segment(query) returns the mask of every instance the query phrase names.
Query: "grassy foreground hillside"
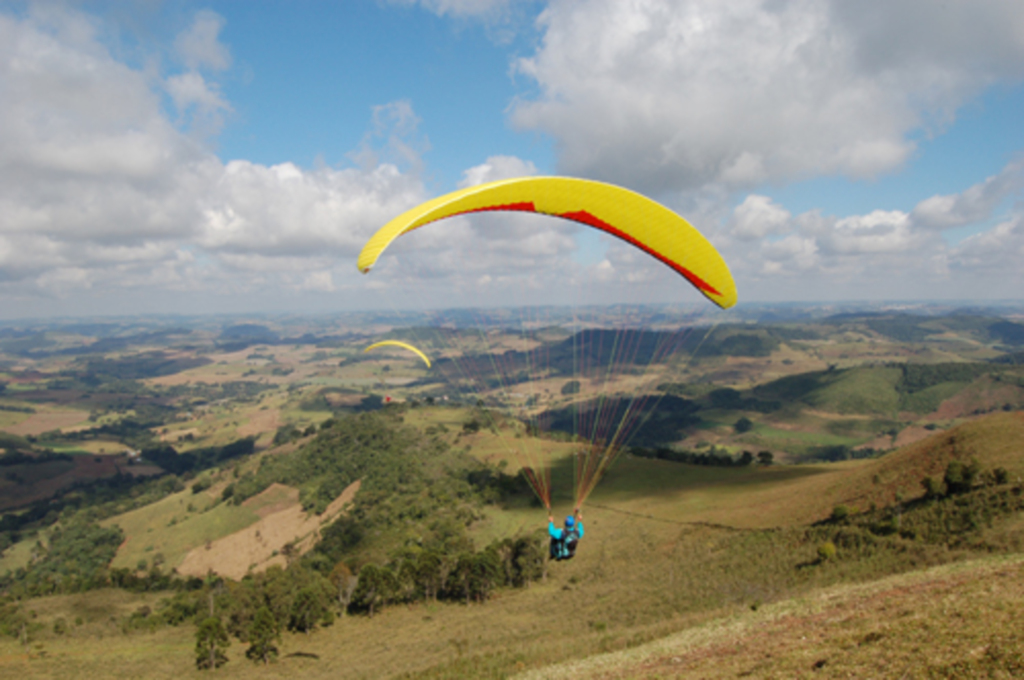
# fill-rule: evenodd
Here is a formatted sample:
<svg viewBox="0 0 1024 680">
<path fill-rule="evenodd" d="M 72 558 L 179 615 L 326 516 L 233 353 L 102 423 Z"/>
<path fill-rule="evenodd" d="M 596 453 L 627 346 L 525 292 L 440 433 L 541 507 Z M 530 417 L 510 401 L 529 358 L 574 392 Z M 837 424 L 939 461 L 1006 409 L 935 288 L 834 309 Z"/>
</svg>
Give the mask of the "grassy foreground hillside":
<svg viewBox="0 0 1024 680">
<path fill-rule="evenodd" d="M 278 661 L 266 667 L 245 661 L 246 644 L 234 638 L 227 650 L 229 662 L 215 673 L 224 677 L 505 677 L 528 672 L 538 677 L 793 676 L 823 670 L 826 674 L 883 675 L 913 670 L 909 676 L 967 677 L 990 670 L 1011 675 L 1024 647 L 1019 636 L 1022 567 L 1019 557 L 977 558 L 994 553 L 1012 555 L 1024 547 L 1021 490 L 1015 476 L 1024 473 L 1019 447 L 1024 429 L 1022 413 L 1000 413 L 954 428 L 883 458 L 806 466 L 713 468 L 637 458 L 624 459 L 585 509 L 587 534 L 574 561 L 549 565 L 547 578 L 520 589 L 498 589 L 484 602 L 412 600 L 385 605 L 373 618 L 355 612 L 309 633 L 283 633 Z M 149 625 L 167 594 L 106 590 L 29 599 L 19 605 L 32 631 L 26 643 L 16 635 L 0 640 L 0 672 L 24 677 L 207 677 L 194 668 L 195 626 Z M 941 474 L 950 461 L 977 458 L 984 471 L 1005 467 L 1010 481 L 929 499 L 920 498 L 922 476 Z M 480 546 L 514 526 L 543 527 L 544 511 L 524 504 L 482 506 L 469 521 L 468 534 Z M 373 524 L 360 553 L 365 560 L 383 560 L 413 525 Z M 823 508 L 848 503 L 849 516 L 827 521 Z M 435 454 L 453 466 L 460 459 L 452 454 Z M 309 500 L 317 499 L 315 479 L 310 477 Z M 478 432 L 475 446 L 489 450 Z M 373 505 L 359 506 L 372 517 Z M 896 488 L 904 500 L 894 505 Z"/>
</svg>

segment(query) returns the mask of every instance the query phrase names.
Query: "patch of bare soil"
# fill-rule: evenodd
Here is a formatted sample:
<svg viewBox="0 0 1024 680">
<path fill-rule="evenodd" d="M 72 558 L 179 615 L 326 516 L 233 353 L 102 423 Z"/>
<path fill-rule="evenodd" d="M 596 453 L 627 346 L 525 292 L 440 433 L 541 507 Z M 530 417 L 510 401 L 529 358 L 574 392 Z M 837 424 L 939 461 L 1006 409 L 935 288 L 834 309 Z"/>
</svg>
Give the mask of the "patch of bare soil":
<svg viewBox="0 0 1024 680">
<path fill-rule="evenodd" d="M 8 433 L 21 436 L 38 435 L 53 430 L 72 426 L 80 423 L 88 418 L 88 413 L 81 411 L 55 411 L 53 412 L 39 412 L 32 414 L 25 420 L 15 425 L 5 428 Z"/>
<path fill-rule="evenodd" d="M 260 494 L 246 501 L 261 516 L 260 520 L 251 526 L 190 551 L 177 568 L 179 574 L 202 577 L 210 571 L 237 580 L 251 572 L 261 572 L 273 565 L 286 566 L 289 555 L 294 558 L 307 552 L 315 546 L 320 537 L 320 527 L 336 518 L 352 500 L 362 483 L 358 480 L 346 488 L 328 507 L 322 515 L 306 515 L 298 501 L 298 491 L 279 484 L 273 485 Z"/>
<path fill-rule="evenodd" d="M 280 417 L 280 409 L 273 408 L 264 410 L 257 410 L 249 419 L 246 423 L 236 428 L 238 435 L 242 437 L 257 436 L 265 432 L 276 431 L 282 424 Z"/>
<path fill-rule="evenodd" d="M 328 404 L 333 408 L 349 407 L 359 405 L 366 395 L 361 394 L 352 394 L 330 393 L 330 392 L 323 395 Z"/>
</svg>

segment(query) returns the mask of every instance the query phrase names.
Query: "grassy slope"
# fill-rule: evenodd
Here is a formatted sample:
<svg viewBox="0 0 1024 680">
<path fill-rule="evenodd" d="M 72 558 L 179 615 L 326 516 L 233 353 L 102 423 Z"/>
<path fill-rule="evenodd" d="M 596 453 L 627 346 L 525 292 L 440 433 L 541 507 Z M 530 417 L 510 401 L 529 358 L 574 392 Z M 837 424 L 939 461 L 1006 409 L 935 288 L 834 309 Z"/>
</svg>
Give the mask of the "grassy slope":
<svg viewBox="0 0 1024 680">
<path fill-rule="evenodd" d="M 188 489 L 171 495 L 157 502 L 103 521 L 102 525 L 118 525 L 125 531 L 125 540 L 110 566 L 134 568 L 142 558 L 150 562 L 158 552 L 165 557 L 167 568 L 176 567 L 192 548 L 247 527 L 260 519 L 252 509 L 227 503 L 214 504 L 215 486 L 208 492 L 194 494 Z"/>
<path fill-rule="evenodd" d="M 1024 413 L 999 413 L 953 429 L 880 459 L 831 465 L 745 469 L 697 468 L 658 461 L 626 458 L 611 473 L 586 510 L 587 537 L 576 561 L 552 566 L 549 582 L 523 591 L 502 593 L 486 606 L 422 605 L 389 608 L 377 618 L 345 620 L 314 636 L 285 636 L 282 653 L 316 654 L 320 658 L 290 657 L 269 668 L 257 668 L 242 660 L 242 646 L 234 642 L 231 662 L 220 674 L 229 677 L 375 677 L 436 667 L 433 677 L 456 677 L 461 673 L 482 674 L 490 664 L 496 669 L 531 668 L 642 643 L 726 617 L 745 616 L 752 601 L 775 601 L 844 579 L 870 578 L 794 568 L 814 558 L 811 548 L 787 549 L 772 532 L 745 532 L 691 524 L 706 521 L 738 527 L 758 527 L 805 523 L 824 516 L 839 502 L 866 505 L 873 497 L 884 503 L 898 489 L 915 496 L 923 474 L 939 474 L 948 460 L 978 456 L 984 467 L 1007 466 L 1013 478 L 1024 473 L 1019 444 L 1024 438 Z M 39 633 L 49 657 L 26 663 L 14 642 L 0 641 L 0 668 L 16 668 L 27 675 L 62 676 L 73 670 L 79 677 L 178 677 L 191 674 L 192 630 L 187 627 L 148 634 L 114 634 L 98 651 L 94 636 L 61 638 Z M 477 531 L 478 544 L 518 528 L 543 527 L 545 513 L 539 508 L 518 508 L 503 513 L 495 509 Z M 136 536 L 185 530 L 166 526 L 191 493 L 187 491 L 156 504 L 137 516 Z M 998 533 L 1024 530 L 1016 519 L 992 528 Z M 487 432 L 474 435 L 475 448 L 489 449 Z M 871 633 L 866 616 L 848 625 Z M 938 610 L 924 608 L 925 624 L 938 615 Z M 566 512 L 571 501 L 562 497 L 556 509 Z M 1015 594 L 998 595 L 1013 603 Z"/>
<path fill-rule="evenodd" d="M 979 677 L 990 671 L 1004 673 L 989 677 L 1016 677 L 1024 668 L 1021 646 L 1024 641 L 1024 557 L 1018 555 L 938 567 L 865 584 L 825 588 L 808 595 L 722 618 L 631 650 L 600 655 L 577 662 L 542 669 L 523 675 L 524 680 L 571 678 L 758 677 L 798 677 L 818 670 L 827 677 L 917 677 L 922 674 L 943 677 Z"/>
</svg>

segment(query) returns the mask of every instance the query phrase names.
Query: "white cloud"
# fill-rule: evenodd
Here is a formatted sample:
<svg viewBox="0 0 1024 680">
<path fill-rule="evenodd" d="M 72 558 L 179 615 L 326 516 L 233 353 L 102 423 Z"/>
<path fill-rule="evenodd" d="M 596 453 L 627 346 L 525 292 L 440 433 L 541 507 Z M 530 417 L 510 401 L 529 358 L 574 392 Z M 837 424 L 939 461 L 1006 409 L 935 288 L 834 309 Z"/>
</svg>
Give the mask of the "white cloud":
<svg viewBox="0 0 1024 680">
<path fill-rule="evenodd" d="M 214 112 L 230 108 L 226 101 L 213 89 L 209 85 L 199 73 L 190 72 L 169 77 L 167 81 L 167 90 L 179 110 L 183 111 L 194 106 L 205 112 Z"/>
<path fill-rule="evenodd" d="M 517 71 L 538 83 L 540 95 L 515 104 L 511 118 L 519 128 L 541 130 L 553 136 L 560 153 L 560 172 L 609 180 L 648 192 L 691 189 L 715 182 L 735 189 L 829 173 L 865 178 L 898 169 L 915 149 L 909 133 L 949 123 L 960 106 L 992 82 L 1024 76 L 1024 5 L 1017 2 L 971 2 L 956 0 L 940 4 L 918 0 L 859 3 L 812 0 L 688 0 L 553 0 L 538 21 L 544 37 L 535 55 L 518 61 Z"/>
<path fill-rule="evenodd" d="M 218 115 L 229 108 L 213 84 L 194 70 L 158 78 L 118 61 L 104 45 L 91 17 L 65 9 L 53 8 L 16 18 L 0 13 L 0 178 L 0 293 L 9 298 L 37 295 L 76 296 L 87 290 L 98 297 L 120 289 L 137 291 L 202 290 L 219 295 L 284 288 L 329 292 L 344 284 L 331 269 L 340 263 L 352 264 L 340 270 L 348 286 L 358 279 L 353 260 L 366 237 L 391 217 L 427 197 L 417 176 L 384 162 L 358 168 L 303 170 L 289 163 L 268 167 L 246 161 L 222 162 L 193 137 L 197 116 Z M 420 164 L 414 142 L 416 117 L 407 103 L 380 107 L 372 133 L 383 142 L 379 155 L 396 154 L 410 167 Z M 225 68 L 231 57 L 215 40 L 222 20 L 202 13 L 176 45 L 188 67 Z M 160 88 L 165 88 L 179 110 L 191 110 L 191 125 L 171 121 L 161 105 Z"/>
<path fill-rule="evenodd" d="M 470 168 L 464 172 L 463 178 L 459 184 L 460 188 L 479 185 L 489 182 L 526 176 L 532 176 L 537 174 L 537 169 L 532 162 L 523 160 L 513 156 L 492 156 L 487 159 L 485 163 Z"/>
<path fill-rule="evenodd" d="M 509 5 L 513 4 L 516 0 L 391 0 L 397 4 L 420 4 L 426 9 L 440 16 L 450 15 L 461 17 L 487 17 L 505 11 Z"/>
<path fill-rule="evenodd" d="M 309 273 L 304 279 L 300 287 L 303 290 L 322 292 L 334 292 L 336 288 L 330 271 L 324 270 Z"/>
<path fill-rule="evenodd" d="M 991 229 L 964 239 L 952 252 L 951 265 L 958 270 L 985 274 L 995 285 L 992 297 L 1015 298 L 1020 296 L 1021 286 L 1024 281 L 1024 209 L 1017 212 Z"/>
<path fill-rule="evenodd" d="M 997 175 L 991 177 L 959 194 L 953 195 L 937 195 L 920 202 L 912 211 L 911 216 L 915 224 L 923 227 L 942 230 L 981 222 L 989 218 L 996 207 L 1007 197 L 1019 193 L 1024 187 L 1024 161 L 1018 160 L 1009 164 Z"/>
<path fill-rule="evenodd" d="M 774 203 L 770 197 L 751 194 L 739 205 L 735 208 L 732 223 L 732 233 L 738 238 L 744 240 L 751 240 L 784 233 L 790 229 L 789 222 L 791 218 L 790 212 Z"/>
<path fill-rule="evenodd" d="M 174 46 L 178 56 L 189 69 L 209 68 L 215 70 L 226 70 L 232 63 L 231 55 L 227 47 L 219 42 L 219 35 L 225 24 L 225 20 L 215 12 L 204 10 L 198 12 L 191 27 L 177 36 Z"/>
<path fill-rule="evenodd" d="M 818 241 L 825 253 L 840 255 L 857 255 L 891 253 L 903 253 L 921 248 L 927 236 L 912 229 L 907 214 L 900 211 L 885 211 L 877 210 L 865 215 L 848 217 L 837 221 L 826 231 L 821 232 Z"/>
</svg>

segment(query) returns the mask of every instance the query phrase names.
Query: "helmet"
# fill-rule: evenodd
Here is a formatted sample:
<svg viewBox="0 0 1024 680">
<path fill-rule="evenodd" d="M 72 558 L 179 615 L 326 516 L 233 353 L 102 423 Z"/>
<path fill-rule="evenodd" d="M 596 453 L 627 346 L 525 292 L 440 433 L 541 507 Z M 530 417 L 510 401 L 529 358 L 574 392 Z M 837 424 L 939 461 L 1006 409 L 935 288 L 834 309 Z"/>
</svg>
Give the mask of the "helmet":
<svg viewBox="0 0 1024 680">
<path fill-rule="evenodd" d="M 574 526 L 575 521 L 572 515 L 566 517 L 565 524 L 566 527 L 570 527 Z"/>
</svg>

